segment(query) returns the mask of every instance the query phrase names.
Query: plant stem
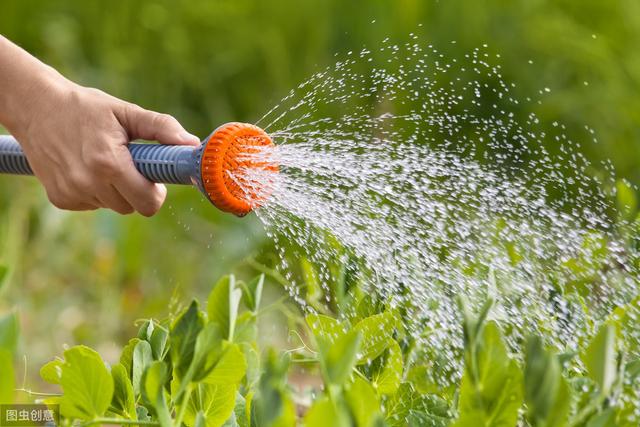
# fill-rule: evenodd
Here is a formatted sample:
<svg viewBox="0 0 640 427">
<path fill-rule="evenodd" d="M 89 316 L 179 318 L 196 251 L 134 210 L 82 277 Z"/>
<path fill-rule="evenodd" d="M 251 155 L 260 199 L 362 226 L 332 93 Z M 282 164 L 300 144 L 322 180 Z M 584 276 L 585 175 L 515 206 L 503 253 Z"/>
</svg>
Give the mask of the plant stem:
<svg viewBox="0 0 640 427">
<path fill-rule="evenodd" d="M 15 391 L 27 393 L 27 394 L 35 396 L 39 396 L 58 397 L 63 395 L 59 393 L 35 392 L 24 388 L 16 388 Z"/>
<path fill-rule="evenodd" d="M 181 400 L 179 413 L 178 414 L 175 420 L 175 425 L 177 426 L 181 426 L 186 410 L 190 396 L 192 392 L 193 386 L 191 383 L 189 383 Z"/>
</svg>

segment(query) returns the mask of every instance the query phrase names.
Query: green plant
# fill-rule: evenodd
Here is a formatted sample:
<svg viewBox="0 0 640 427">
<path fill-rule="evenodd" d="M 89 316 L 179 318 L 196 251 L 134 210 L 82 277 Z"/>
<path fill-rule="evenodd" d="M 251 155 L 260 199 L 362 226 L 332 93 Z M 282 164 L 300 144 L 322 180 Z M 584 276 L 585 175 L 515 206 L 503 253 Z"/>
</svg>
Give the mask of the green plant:
<svg viewBox="0 0 640 427">
<path fill-rule="evenodd" d="M 136 336 L 123 347 L 119 362 L 109 367 L 93 349 L 76 345 L 42 367 L 41 378 L 59 387 L 62 394 L 42 399 L 46 404 L 58 404 L 65 424 L 89 425 L 104 424 L 174 426 L 358 426 L 516 426 L 636 426 L 640 361 L 637 357 L 637 341 L 625 339 L 639 326 L 640 298 L 615 310 L 590 341 L 572 354 L 561 354 L 545 345 L 542 337 L 531 336 L 516 355 L 509 352 L 498 321 L 490 320 L 492 304 L 490 300 L 474 315 L 461 298 L 460 309 L 464 346 L 462 378 L 449 388 L 429 384 L 425 358 L 416 357 L 410 337 L 404 333 L 402 315 L 378 302 L 361 296 L 359 303 L 368 307 L 350 316 L 288 313 L 296 319 L 291 326 L 302 345 L 292 349 L 261 348 L 257 341 L 259 317 L 267 311 L 284 307 L 277 302 L 261 308 L 265 276 L 261 275 L 246 284 L 232 275 L 223 277 L 211 290 L 205 310 L 196 302 L 161 321 L 145 320 Z M 0 320 L 0 349 L 16 348 L 17 324 L 14 314 Z M 322 386 L 304 390 L 296 388 L 301 378 L 320 379 Z M 4 400 L 11 385 L 0 382 Z"/>
</svg>

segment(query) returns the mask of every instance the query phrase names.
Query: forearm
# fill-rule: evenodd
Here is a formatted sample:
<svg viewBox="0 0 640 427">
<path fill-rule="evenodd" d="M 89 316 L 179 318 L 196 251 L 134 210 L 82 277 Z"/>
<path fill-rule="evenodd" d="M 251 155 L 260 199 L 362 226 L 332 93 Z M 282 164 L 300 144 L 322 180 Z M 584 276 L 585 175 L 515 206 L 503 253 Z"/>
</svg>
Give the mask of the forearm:
<svg viewBox="0 0 640 427">
<path fill-rule="evenodd" d="M 38 100 L 51 91 L 60 89 L 70 82 L 52 68 L 43 63 L 19 47 L 0 35 L 0 124 L 15 134 L 28 127 L 30 119 L 38 106 Z"/>
</svg>

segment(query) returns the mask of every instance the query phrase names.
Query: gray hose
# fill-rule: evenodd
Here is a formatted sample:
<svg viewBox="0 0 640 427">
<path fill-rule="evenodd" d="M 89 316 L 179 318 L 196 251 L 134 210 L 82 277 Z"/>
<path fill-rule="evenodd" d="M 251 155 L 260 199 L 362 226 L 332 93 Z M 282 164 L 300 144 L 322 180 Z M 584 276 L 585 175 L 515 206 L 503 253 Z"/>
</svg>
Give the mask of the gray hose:
<svg viewBox="0 0 640 427">
<path fill-rule="evenodd" d="M 199 179 L 197 163 L 199 158 L 198 149 L 188 146 L 178 146 L 155 144 L 132 143 L 128 146 L 137 169 L 140 173 L 152 182 L 172 184 L 192 184 Z M 0 135 L 0 173 L 23 175 L 33 175 L 31 168 L 19 144 L 11 135 Z"/>
</svg>

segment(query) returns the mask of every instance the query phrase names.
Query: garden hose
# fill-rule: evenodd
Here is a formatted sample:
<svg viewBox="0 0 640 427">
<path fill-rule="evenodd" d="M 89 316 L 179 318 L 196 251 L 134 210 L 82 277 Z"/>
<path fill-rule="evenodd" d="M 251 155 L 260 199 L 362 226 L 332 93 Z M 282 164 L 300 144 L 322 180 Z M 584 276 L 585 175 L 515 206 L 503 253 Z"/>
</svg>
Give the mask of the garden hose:
<svg viewBox="0 0 640 427">
<path fill-rule="evenodd" d="M 238 216 L 244 216 L 264 203 L 270 192 L 270 188 L 257 188 L 254 183 L 249 189 L 243 187 L 236 177 L 241 168 L 257 167 L 274 172 L 278 171 L 277 166 L 257 161 L 246 155 L 256 151 L 258 147 L 273 146 L 271 139 L 263 129 L 250 124 L 231 122 L 221 126 L 205 139 L 199 147 L 155 144 L 147 143 L 130 143 L 128 147 L 137 170 L 150 181 L 158 183 L 195 185 L 215 207 L 223 211 L 232 213 Z M 0 173 L 24 175 L 33 175 L 30 165 L 18 142 L 11 135 L 0 136 Z"/>
</svg>

